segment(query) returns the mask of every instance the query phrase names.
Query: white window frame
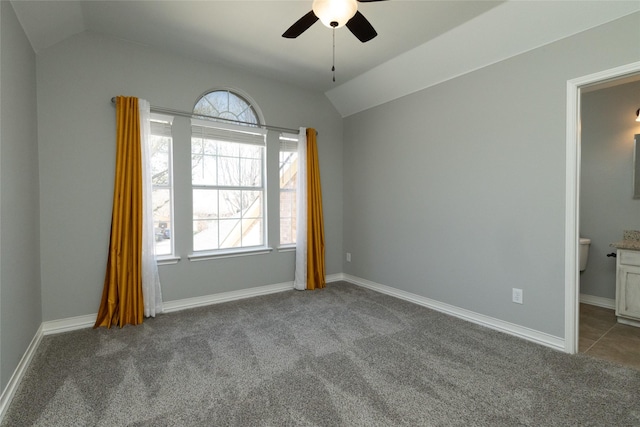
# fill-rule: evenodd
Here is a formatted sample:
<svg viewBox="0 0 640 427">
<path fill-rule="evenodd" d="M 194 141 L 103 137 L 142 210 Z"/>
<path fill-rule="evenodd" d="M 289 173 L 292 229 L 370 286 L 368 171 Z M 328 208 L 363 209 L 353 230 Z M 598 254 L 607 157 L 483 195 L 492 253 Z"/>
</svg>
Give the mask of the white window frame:
<svg viewBox="0 0 640 427">
<path fill-rule="evenodd" d="M 256 126 L 246 126 L 193 118 L 191 122 L 191 145 L 194 137 L 220 141 L 225 141 L 258 146 L 262 147 L 261 186 L 226 186 L 207 184 L 194 184 L 192 179 L 191 185 L 193 196 L 194 191 L 199 189 L 222 190 L 239 190 L 262 191 L 261 213 L 262 229 L 262 244 L 249 246 L 200 250 L 195 249 L 194 239 L 192 237 L 192 254 L 188 256 L 190 260 L 202 260 L 270 252 L 271 248 L 268 245 L 267 192 L 267 157 L 266 130 Z M 195 212 L 192 211 L 191 220 L 192 224 L 196 221 Z"/>
<path fill-rule="evenodd" d="M 296 185 L 294 189 L 287 188 L 283 188 L 280 173 L 283 166 L 280 160 L 282 153 L 287 152 L 298 153 L 298 146 L 299 136 L 298 134 L 286 133 L 282 132 L 279 137 L 279 157 L 278 167 L 279 173 L 279 204 L 281 201 L 281 196 L 283 192 L 291 192 L 295 194 L 297 199 L 298 190 Z M 283 242 L 282 237 L 282 222 L 283 218 L 281 215 L 281 206 L 279 206 L 279 231 L 280 229 L 279 238 L 279 249 L 285 250 L 290 249 L 295 249 L 296 243 L 296 234 L 292 233 L 292 242 Z M 296 209 L 297 204 L 294 200 L 294 204 L 293 208 Z M 292 220 L 297 220 L 294 216 Z M 301 159 L 297 159 L 298 163 Z"/>
<path fill-rule="evenodd" d="M 169 239 L 170 251 L 168 254 L 156 255 L 157 263 L 162 264 L 173 263 L 180 259 L 175 254 L 175 223 L 174 202 L 175 198 L 173 166 L 173 136 L 172 132 L 174 116 L 152 113 L 150 115 L 150 137 L 158 136 L 171 138 L 168 149 L 168 184 L 158 184 L 152 183 L 152 190 L 163 189 L 169 191 L 169 214 L 170 218 L 168 227 L 170 231 L 171 235 Z M 154 241 L 155 239 L 155 226 L 154 228 Z"/>
</svg>

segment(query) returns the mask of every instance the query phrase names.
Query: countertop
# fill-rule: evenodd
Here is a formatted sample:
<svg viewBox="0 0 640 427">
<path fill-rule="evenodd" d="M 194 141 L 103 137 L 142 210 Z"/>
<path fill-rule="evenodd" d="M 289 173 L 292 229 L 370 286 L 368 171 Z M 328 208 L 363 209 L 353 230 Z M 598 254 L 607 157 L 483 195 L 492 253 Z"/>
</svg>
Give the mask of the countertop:
<svg viewBox="0 0 640 427">
<path fill-rule="evenodd" d="M 636 250 L 640 251 L 640 240 L 623 240 L 613 243 L 610 244 L 611 247 L 614 247 L 618 249 L 629 250 Z"/>
<path fill-rule="evenodd" d="M 623 240 L 610 244 L 610 246 L 618 249 L 631 250 L 640 250 L 640 230 L 624 230 L 623 235 Z"/>
</svg>

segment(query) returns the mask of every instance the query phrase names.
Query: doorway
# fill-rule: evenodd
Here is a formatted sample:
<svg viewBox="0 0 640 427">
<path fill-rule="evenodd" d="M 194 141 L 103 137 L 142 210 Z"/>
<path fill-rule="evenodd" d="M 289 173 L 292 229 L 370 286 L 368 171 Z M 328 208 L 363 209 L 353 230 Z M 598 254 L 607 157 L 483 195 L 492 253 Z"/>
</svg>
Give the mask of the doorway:
<svg viewBox="0 0 640 427">
<path fill-rule="evenodd" d="M 579 194 L 581 153 L 580 143 L 581 139 L 580 130 L 580 101 L 582 89 L 596 85 L 616 85 L 628 80 L 640 76 L 640 61 L 571 80 L 567 82 L 567 127 L 566 150 L 566 206 L 565 229 L 565 352 L 573 354 L 578 352 L 579 326 L 579 273 L 578 269 L 579 249 L 578 241 L 579 237 L 579 215 L 580 199 Z"/>
</svg>

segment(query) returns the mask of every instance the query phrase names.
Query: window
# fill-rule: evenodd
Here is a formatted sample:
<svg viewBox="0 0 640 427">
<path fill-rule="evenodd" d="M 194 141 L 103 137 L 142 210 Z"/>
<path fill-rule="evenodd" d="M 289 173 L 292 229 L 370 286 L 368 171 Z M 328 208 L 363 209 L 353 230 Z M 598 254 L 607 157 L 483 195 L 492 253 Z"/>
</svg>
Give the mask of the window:
<svg viewBox="0 0 640 427">
<path fill-rule="evenodd" d="M 259 125 L 259 120 L 255 109 L 249 102 L 239 95 L 227 90 L 217 90 L 206 94 L 199 99 L 194 108 L 194 114 L 199 115 L 215 117 L 238 122 L 242 122 L 250 124 Z"/>
<path fill-rule="evenodd" d="M 292 245 L 296 243 L 296 237 L 297 229 L 296 225 L 297 203 L 297 190 L 298 152 L 298 134 L 280 134 L 279 153 L 279 177 L 280 199 L 280 246 Z"/>
<path fill-rule="evenodd" d="M 218 122 L 211 120 L 192 119 L 191 153 L 193 208 L 193 251 L 217 251 L 266 246 L 265 195 L 265 166 L 266 132 L 259 127 Z M 246 100 L 229 91 L 214 91 L 199 99 L 193 113 L 242 121 L 259 125 L 255 110 Z"/>
<path fill-rule="evenodd" d="M 152 181 L 152 195 L 153 217 L 155 240 L 155 252 L 157 256 L 170 255 L 174 253 L 172 236 L 173 224 L 173 208 L 172 150 L 172 117 L 152 114 L 150 125 L 150 154 Z"/>
</svg>

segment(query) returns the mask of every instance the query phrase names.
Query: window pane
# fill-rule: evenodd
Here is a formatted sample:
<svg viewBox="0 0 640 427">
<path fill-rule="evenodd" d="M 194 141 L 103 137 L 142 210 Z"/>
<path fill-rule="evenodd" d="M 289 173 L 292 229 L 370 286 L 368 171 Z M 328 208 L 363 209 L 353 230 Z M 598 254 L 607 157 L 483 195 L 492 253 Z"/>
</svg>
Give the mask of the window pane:
<svg viewBox="0 0 640 427">
<path fill-rule="evenodd" d="M 219 220 L 220 228 L 220 248 L 225 249 L 239 247 L 241 246 L 241 223 L 240 219 L 234 219 L 230 220 Z"/>
<path fill-rule="evenodd" d="M 286 218 L 280 217 L 280 244 L 289 244 L 292 242 L 291 227 L 291 218 Z"/>
<path fill-rule="evenodd" d="M 294 191 L 282 190 L 280 193 L 280 244 L 291 244 L 296 242 L 296 194 Z"/>
<path fill-rule="evenodd" d="M 291 217 L 295 207 L 294 205 L 295 201 L 295 193 L 290 191 L 284 191 L 284 190 L 280 192 L 280 216 L 283 218 L 289 218 Z"/>
<path fill-rule="evenodd" d="M 225 249 L 252 246 L 259 246 L 263 244 L 263 220 L 259 218 L 252 218 L 239 220 L 241 219 L 219 220 L 220 238 L 219 249 Z"/>
<path fill-rule="evenodd" d="M 151 148 L 150 153 L 152 184 L 168 185 L 170 181 L 169 172 L 170 171 L 169 164 L 169 149 L 171 142 L 171 138 L 151 135 L 149 140 Z"/>
<path fill-rule="evenodd" d="M 170 124 L 172 119 L 166 116 L 166 120 L 158 118 L 151 123 L 151 133 L 149 137 L 149 167 L 151 175 L 152 189 L 151 197 L 154 239 L 154 249 L 156 255 L 171 255 L 173 251 L 172 240 L 173 236 L 172 199 L 172 178 L 171 174 L 172 168 L 172 142 Z"/>
<path fill-rule="evenodd" d="M 242 190 L 220 190 L 220 197 L 219 201 L 220 209 L 220 218 L 241 218 L 242 200 Z"/>
<path fill-rule="evenodd" d="M 221 142 L 218 147 L 218 155 L 223 156 L 232 157 L 236 158 L 240 156 L 240 148 L 242 144 L 237 143 L 233 142 Z"/>
<path fill-rule="evenodd" d="M 192 184 L 202 184 L 204 180 L 204 170 L 203 166 L 202 157 L 198 157 L 192 156 Z"/>
<path fill-rule="evenodd" d="M 218 221 L 214 220 L 193 220 L 193 251 L 213 250 L 218 249 Z"/>
<path fill-rule="evenodd" d="M 240 144 L 240 151 L 239 156 L 245 158 L 258 159 L 262 159 L 262 155 L 263 149 L 261 146 L 246 144 Z"/>
<path fill-rule="evenodd" d="M 264 234 L 263 227 L 263 220 L 258 218 L 250 218 L 242 220 L 242 246 L 258 246 L 263 244 L 263 238 Z"/>
<path fill-rule="evenodd" d="M 244 111 L 238 115 L 238 120 L 241 121 L 249 123 L 258 123 L 257 116 L 253 110 L 252 108 L 249 108 Z"/>
<path fill-rule="evenodd" d="M 239 159 L 236 157 L 219 157 L 218 159 L 219 165 L 217 177 L 218 181 L 218 185 L 223 186 L 240 186 L 240 176 Z"/>
<path fill-rule="evenodd" d="M 202 183 L 208 185 L 216 185 L 217 169 L 217 157 L 213 156 L 206 155 L 203 160 L 203 174 Z"/>
<path fill-rule="evenodd" d="M 243 218 L 258 218 L 262 217 L 262 191 L 242 191 L 242 208 Z"/>
<path fill-rule="evenodd" d="M 262 159 L 240 159 L 240 185 L 250 187 L 262 187 Z"/>
<path fill-rule="evenodd" d="M 217 117 L 221 113 L 228 111 L 228 91 L 216 91 L 205 96 L 207 100 L 217 111 Z"/>
<path fill-rule="evenodd" d="M 156 255 L 167 255 L 172 253 L 171 240 L 171 208 L 170 189 L 153 189 L 152 194 L 153 217 L 155 242 L 155 251 Z"/>
<path fill-rule="evenodd" d="M 192 183 L 201 183 L 203 180 L 204 172 L 203 157 L 203 140 L 200 138 L 192 137 L 191 142 L 191 151 Z"/>
<path fill-rule="evenodd" d="M 234 94 L 229 94 L 229 102 L 228 111 L 232 113 L 237 116 L 238 115 L 246 109 L 247 105 L 246 101 L 244 99 L 240 98 Z"/>
<path fill-rule="evenodd" d="M 280 221 L 280 245 L 296 244 L 296 235 L 297 231 L 296 226 L 296 199 L 298 156 L 296 151 L 292 151 L 290 146 L 282 150 L 282 141 L 279 155 L 280 207 L 279 211 Z"/>
<path fill-rule="evenodd" d="M 207 140 L 202 140 L 195 138 L 192 141 L 192 183 L 199 185 L 216 185 L 217 167 L 217 158 L 215 154 L 217 151 L 217 145 L 215 141 Z"/>
<path fill-rule="evenodd" d="M 218 150 L 217 149 L 218 145 L 216 141 L 210 140 L 204 140 L 203 144 L 203 148 L 204 154 L 216 155 Z"/>
<path fill-rule="evenodd" d="M 217 112 L 214 108 L 206 99 L 202 99 L 201 101 L 197 103 L 194 109 L 194 113 L 209 116 L 216 116 Z"/>
<path fill-rule="evenodd" d="M 191 152 L 194 154 L 202 154 L 203 148 L 203 139 L 198 137 L 193 136 L 191 140 Z"/>
<path fill-rule="evenodd" d="M 202 189 L 193 189 L 193 214 L 194 220 L 199 219 L 214 219 L 218 218 L 218 190 Z"/>
<path fill-rule="evenodd" d="M 291 152 L 280 152 L 280 187 L 285 188 L 296 189 L 297 169 L 298 162 L 297 159 L 297 153 Z"/>
</svg>

